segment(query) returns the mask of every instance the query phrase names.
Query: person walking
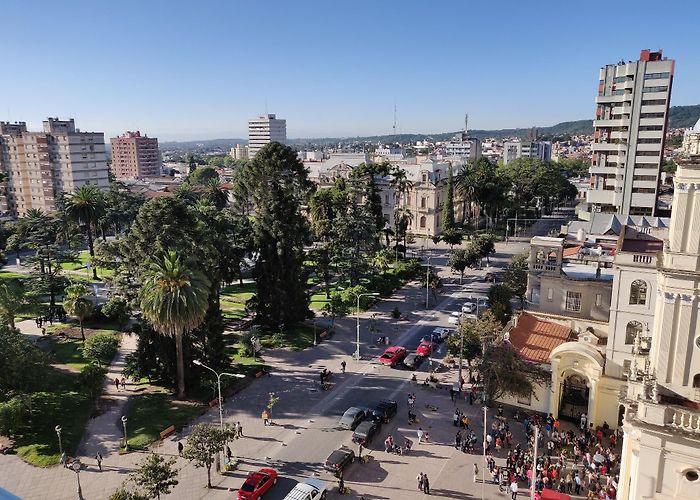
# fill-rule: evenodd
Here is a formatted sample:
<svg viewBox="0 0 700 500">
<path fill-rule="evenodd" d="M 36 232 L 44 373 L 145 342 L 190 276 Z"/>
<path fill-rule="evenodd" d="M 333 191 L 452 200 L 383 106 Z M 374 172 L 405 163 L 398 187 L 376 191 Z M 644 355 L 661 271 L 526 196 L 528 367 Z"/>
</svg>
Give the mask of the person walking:
<svg viewBox="0 0 700 500">
<path fill-rule="evenodd" d="M 228 445 L 226 447 L 226 456 L 229 464 L 232 460 L 232 451 Z"/>
<path fill-rule="evenodd" d="M 125 390 L 126 390 L 126 379 L 125 377 L 121 379 L 122 389 Z"/>
<path fill-rule="evenodd" d="M 426 495 L 430 495 L 430 486 L 429 479 L 427 475 L 428 474 L 424 474 L 423 481 L 423 490 Z"/>
<path fill-rule="evenodd" d="M 460 448 L 462 439 L 461 433 L 462 432 L 458 430 L 455 436 L 455 448 L 458 449 Z"/>
<path fill-rule="evenodd" d="M 423 491 L 424 491 L 424 476 L 422 472 L 420 472 L 416 478 L 416 479 L 418 483 L 418 490 Z"/>
<path fill-rule="evenodd" d="M 115 378 L 114 381 L 115 386 L 118 391 L 120 388 L 120 382 L 119 378 Z"/>
<path fill-rule="evenodd" d="M 102 471 L 102 464 L 103 456 L 98 452 L 95 457 L 99 470 L 100 471 Z"/>
<path fill-rule="evenodd" d="M 517 498 L 518 493 L 519 489 L 518 484 L 514 479 L 510 484 L 511 500 L 516 500 Z"/>
<path fill-rule="evenodd" d="M 178 452 L 179 456 L 182 456 L 184 448 L 184 447 L 181 441 L 178 441 L 177 448 L 178 448 Z"/>
<path fill-rule="evenodd" d="M 417 429 L 418 444 L 422 444 L 421 443 L 424 437 L 424 433 L 425 434 L 421 427 L 419 427 L 418 431 Z"/>
<path fill-rule="evenodd" d="M 474 463 L 473 466 L 473 482 L 476 483 L 478 482 L 479 469 L 476 463 Z"/>
<path fill-rule="evenodd" d="M 346 361 L 343 360 L 341 363 L 341 373 L 343 373 L 344 374 L 346 370 Z"/>
<path fill-rule="evenodd" d="M 261 415 L 262 421 L 263 419 L 264 426 L 268 426 L 269 420 L 269 413 L 267 410 L 263 410 L 262 414 Z"/>
</svg>

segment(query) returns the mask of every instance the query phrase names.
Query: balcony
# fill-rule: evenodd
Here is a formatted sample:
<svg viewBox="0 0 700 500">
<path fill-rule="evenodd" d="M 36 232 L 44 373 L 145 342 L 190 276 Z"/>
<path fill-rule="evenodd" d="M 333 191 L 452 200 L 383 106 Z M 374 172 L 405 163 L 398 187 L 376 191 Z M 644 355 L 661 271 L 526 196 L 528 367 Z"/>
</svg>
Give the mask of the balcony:
<svg viewBox="0 0 700 500">
<path fill-rule="evenodd" d="M 599 152 L 605 151 L 616 152 L 626 151 L 628 145 L 620 143 L 618 144 L 611 142 L 601 142 L 597 143 L 591 143 L 591 150 L 594 152 L 598 151 Z"/>
<path fill-rule="evenodd" d="M 629 119 L 598 119 L 593 122 L 594 127 L 598 128 L 599 127 L 618 127 L 629 126 Z"/>
<path fill-rule="evenodd" d="M 621 95 L 607 95 L 603 96 L 596 96 L 596 104 L 600 104 L 621 103 L 627 100 L 627 101 L 631 100 L 629 96 Z"/>
</svg>

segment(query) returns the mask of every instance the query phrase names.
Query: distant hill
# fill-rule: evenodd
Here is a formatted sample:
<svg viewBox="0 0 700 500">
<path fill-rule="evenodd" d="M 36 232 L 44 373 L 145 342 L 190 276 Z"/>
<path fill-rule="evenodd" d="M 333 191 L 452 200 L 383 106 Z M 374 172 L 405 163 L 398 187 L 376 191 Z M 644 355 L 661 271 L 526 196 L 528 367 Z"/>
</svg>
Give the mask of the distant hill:
<svg viewBox="0 0 700 500">
<path fill-rule="evenodd" d="M 366 136 L 335 138 L 302 138 L 289 140 L 290 144 L 295 145 L 316 144 L 316 145 L 354 142 L 371 142 L 402 143 L 426 140 L 435 141 L 444 141 L 454 136 L 458 131 L 432 134 L 405 134 Z M 162 149 L 185 151 L 209 151 L 216 150 L 227 151 L 239 143 L 244 144 L 248 141 L 244 139 L 216 139 L 212 140 L 177 142 L 161 142 Z M 592 134 L 592 118 L 580 120 L 563 122 L 547 127 L 537 127 L 539 136 L 552 137 L 582 134 Z M 670 128 L 688 128 L 693 126 L 700 117 L 700 105 L 689 105 L 687 106 L 671 106 L 669 116 L 669 122 Z M 526 138 L 530 128 L 512 128 L 495 130 L 470 130 L 470 135 L 482 139 L 486 138 L 521 137 Z"/>
</svg>

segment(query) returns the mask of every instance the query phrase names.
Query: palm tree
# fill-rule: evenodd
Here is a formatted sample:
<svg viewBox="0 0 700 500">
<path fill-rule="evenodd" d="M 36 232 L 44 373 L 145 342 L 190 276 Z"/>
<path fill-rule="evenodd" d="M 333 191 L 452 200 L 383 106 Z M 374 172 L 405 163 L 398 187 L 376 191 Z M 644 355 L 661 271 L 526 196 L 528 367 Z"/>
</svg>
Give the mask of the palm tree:
<svg viewBox="0 0 700 500">
<path fill-rule="evenodd" d="M 25 286 L 20 280 L 14 279 L 9 279 L 0 284 L 0 318 L 11 327 L 15 328 L 15 319 L 17 315 L 27 310 L 29 304 Z"/>
<path fill-rule="evenodd" d="M 85 341 L 84 328 L 83 323 L 92 313 L 94 308 L 92 302 L 86 298 L 88 291 L 87 287 L 83 283 L 78 283 L 66 287 L 64 296 L 63 307 L 70 316 L 74 316 L 79 322 L 82 340 Z"/>
<path fill-rule="evenodd" d="M 220 210 L 221 210 L 227 206 L 229 197 L 229 192 L 228 188 L 224 187 L 220 180 L 217 178 L 209 180 L 206 184 L 204 191 L 204 198 Z"/>
<path fill-rule="evenodd" d="M 166 254 L 151 263 L 143 278 L 143 283 L 140 293 L 140 307 L 144 316 L 159 333 L 173 336 L 176 342 L 177 362 L 177 383 L 180 398 L 185 396 L 183 335 L 201 324 L 207 311 L 211 282 L 201 272 L 190 267 L 181 260 L 177 252 L 169 250 Z"/>
<path fill-rule="evenodd" d="M 98 187 L 93 185 L 85 185 L 76 189 L 74 193 L 66 197 L 65 207 L 65 211 L 68 217 L 84 227 L 88 240 L 89 252 L 92 262 L 93 279 L 97 280 L 98 278 L 94 264 L 94 257 L 93 226 L 97 224 L 105 210 L 104 196 Z"/>
</svg>

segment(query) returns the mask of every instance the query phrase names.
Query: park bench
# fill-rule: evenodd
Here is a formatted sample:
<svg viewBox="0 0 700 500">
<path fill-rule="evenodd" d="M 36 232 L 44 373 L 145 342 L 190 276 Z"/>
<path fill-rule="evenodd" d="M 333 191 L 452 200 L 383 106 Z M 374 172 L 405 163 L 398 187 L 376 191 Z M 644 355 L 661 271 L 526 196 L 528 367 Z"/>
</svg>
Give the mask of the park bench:
<svg viewBox="0 0 700 500">
<path fill-rule="evenodd" d="M 175 428 L 173 424 L 162 431 L 160 433 L 160 439 L 163 440 L 164 439 L 175 431 Z"/>
</svg>

